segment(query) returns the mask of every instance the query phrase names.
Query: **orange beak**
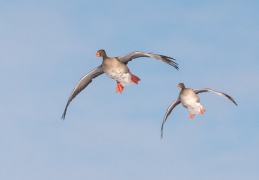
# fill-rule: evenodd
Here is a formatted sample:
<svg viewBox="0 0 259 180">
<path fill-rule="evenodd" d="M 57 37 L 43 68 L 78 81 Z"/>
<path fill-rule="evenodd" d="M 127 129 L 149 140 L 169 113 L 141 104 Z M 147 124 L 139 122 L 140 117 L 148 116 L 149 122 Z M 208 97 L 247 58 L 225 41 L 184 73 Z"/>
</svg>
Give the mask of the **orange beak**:
<svg viewBox="0 0 259 180">
<path fill-rule="evenodd" d="M 96 55 L 96 57 L 100 57 L 100 53 L 97 52 Z"/>
</svg>

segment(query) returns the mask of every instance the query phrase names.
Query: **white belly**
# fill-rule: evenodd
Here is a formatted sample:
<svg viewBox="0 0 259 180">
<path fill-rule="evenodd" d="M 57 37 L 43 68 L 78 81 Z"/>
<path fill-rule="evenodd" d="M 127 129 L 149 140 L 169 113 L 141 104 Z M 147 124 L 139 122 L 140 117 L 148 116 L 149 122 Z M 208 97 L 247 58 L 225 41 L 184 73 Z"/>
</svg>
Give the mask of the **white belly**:
<svg viewBox="0 0 259 180">
<path fill-rule="evenodd" d="M 200 114 L 200 110 L 202 107 L 200 103 L 199 102 L 198 97 L 195 97 L 195 98 L 192 96 L 184 96 L 181 100 L 183 106 L 189 110 L 192 114 Z"/>
<path fill-rule="evenodd" d="M 114 79 L 121 83 L 121 84 L 125 86 L 125 85 L 129 85 L 132 84 L 131 78 L 131 74 L 129 73 L 122 72 L 124 71 L 118 68 L 115 69 L 111 69 L 109 72 L 105 72 L 107 75 L 113 79 Z"/>
<path fill-rule="evenodd" d="M 200 114 L 200 111 L 202 108 L 201 104 L 197 102 L 193 102 L 195 103 L 189 104 L 187 105 L 187 109 L 193 114 Z"/>
<path fill-rule="evenodd" d="M 123 73 L 125 74 L 121 74 L 117 75 L 117 77 L 115 79 L 120 82 L 123 86 L 127 85 L 131 85 L 132 83 L 131 78 L 131 74 L 129 73 Z"/>
</svg>

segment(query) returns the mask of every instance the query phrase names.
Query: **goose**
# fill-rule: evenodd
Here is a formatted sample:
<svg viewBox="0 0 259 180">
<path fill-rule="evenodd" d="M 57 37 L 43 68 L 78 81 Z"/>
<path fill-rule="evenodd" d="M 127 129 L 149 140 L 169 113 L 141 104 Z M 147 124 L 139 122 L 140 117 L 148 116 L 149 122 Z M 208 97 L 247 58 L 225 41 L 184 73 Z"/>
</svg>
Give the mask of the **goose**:
<svg viewBox="0 0 259 180">
<path fill-rule="evenodd" d="M 134 59 L 142 57 L 154 58 L 155 59 L 163 62 L 174 67 L 174 68 L 178 70 L 178 65 L 175 61 L 175 59 L 167 56 L 156 54 L 137 51 L 132 52 L 125 55 L 120 56 L 116 57 L 108 57 L 105 51 L 105 50 L 102 49 L 97 51 L 96 56 L 97 57 L 102 57 L 103 60 L 101 65 L 97 67 L 88 73 L 83 76 L 76 85 L 73 90 L 68 100 L 66 105 L 62 116 L 61 119 L 65 119 L 67 109 L 71 101 L 84 89 L 91 83 L 93 79 L 104 73 L 111 78 L 116 80 L 117 84 L 116 91 L 122 93 L 125 85 L 138 84 L 138 81 L 140 81 L 140 78 L 132 74 L 129 69 L 127 65 L 127 63 Z"/>
<path fill-rule="evenodd" d="M 183 107 L 187 108 L 189 112 L 189 119 L 193 119 L 196 113 L 197 114 L 204 114 L 206 110 L 201 106 L 199 96 L 198 98 L 197 94 L 205 92 L 212 92 L 216 93 L 216 94 L 224 97 L 232 102 L 236 105 L 237 105 L 233 98 L 226 94 L 222 92 L 217 91 L 209 88 L 205 88 L 197 89 L 194 90 L 190 88 L 186 88 L 184 84 L 183 83 L 179 83 L 177 88 L 181 88 L 181 90 L 177 99 L 173 101 L 166 111 L 162 124 L 161 129 L 161 139 L 163 136 L 163 129 L 164 123 L 165 123 L 167 118 L 172 111 L 178 104 L 182 103 Z"/>
</svg>

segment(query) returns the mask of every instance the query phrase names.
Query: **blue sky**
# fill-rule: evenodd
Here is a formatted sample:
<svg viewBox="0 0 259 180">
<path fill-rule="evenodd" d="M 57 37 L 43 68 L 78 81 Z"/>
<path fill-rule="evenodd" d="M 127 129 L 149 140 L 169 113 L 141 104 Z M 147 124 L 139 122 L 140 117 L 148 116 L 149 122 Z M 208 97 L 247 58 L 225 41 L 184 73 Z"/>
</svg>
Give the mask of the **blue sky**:
<svg viewBox="0 0 259 180">
<path fill-rule="evenodd" d="M 155 179 L 189 179 L 200 180 L 204 179 L 217 180 L 242 179 L 257 180 L 259 176 L 259 123 L 258 119 L 259 63 L 259 1 L 168 1 L 99 1 L 95 0 L 53 1 L 14 1 L 0 1 L 0 79 L 2 83 L 0 107 L 0 155 L 0 179 L 10 180 L 23 179 L 51 180 L 90 179 Z M 119 56 L 135 50 L 156 53 L 174 57 L 179 64 L 179 71 L 161 62 L 148 58 L 137 59 L 129 63 L 130 71 L 141 79 L 139 85 L 127 86 L 122 95 L 115 93 L 116 82 L 104 75 L 97 78 L 70 103 L 65 121 L 60 119 L 70 93 L 80 78 L 101 63 L 101 59 L 94 56 L 98 49 L 106 49 L 108 56 Z M 176 107 L 169 117 L 164 128 L 164 138 L 160 140 L 160 128 L 166 109 L 179 93 L 178 82 L 184 82 L 187 87 L 196 88 L 209 87 L 229 94 L 236 100 L 238 106 L 212 93 L 200 93 L 201 103 L 207 111 L 204 115 L 198 115 L 192 120 L 188 120 L 188 111 L 180 105 Z"/>
</svg>

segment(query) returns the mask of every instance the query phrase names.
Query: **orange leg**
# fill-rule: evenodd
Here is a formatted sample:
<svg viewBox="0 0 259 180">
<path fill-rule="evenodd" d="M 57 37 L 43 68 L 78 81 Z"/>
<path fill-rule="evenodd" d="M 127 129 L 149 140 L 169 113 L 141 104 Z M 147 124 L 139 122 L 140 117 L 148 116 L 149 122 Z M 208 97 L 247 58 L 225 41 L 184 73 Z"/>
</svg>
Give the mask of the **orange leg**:
<svg viewBox="0 0 259 180">
<path fill-rule="evenodd" d="M 136 84 L 138 84 L 138 81 L 140 81 L 140 78 L 139 78 L 131 73 L 130 72 L 131 76 L 131 81 Z"/>
<path fill-rule="evenodd" d="M 195 115 L 190 112 L 189 115 L 189 119 L 193 119 Z"/>
<path fill-rule="evenodd" d="M 116 94 L 118 92 L 122 93 L 122 92 L 124 88 L 124 87 L 121 83 L 117 81 Z"/>
<path fill-rule="evenodd" d="M 202 108 L 200 108 L 200 114 L 204 114 L 206 110 Z"/>
</svg>

